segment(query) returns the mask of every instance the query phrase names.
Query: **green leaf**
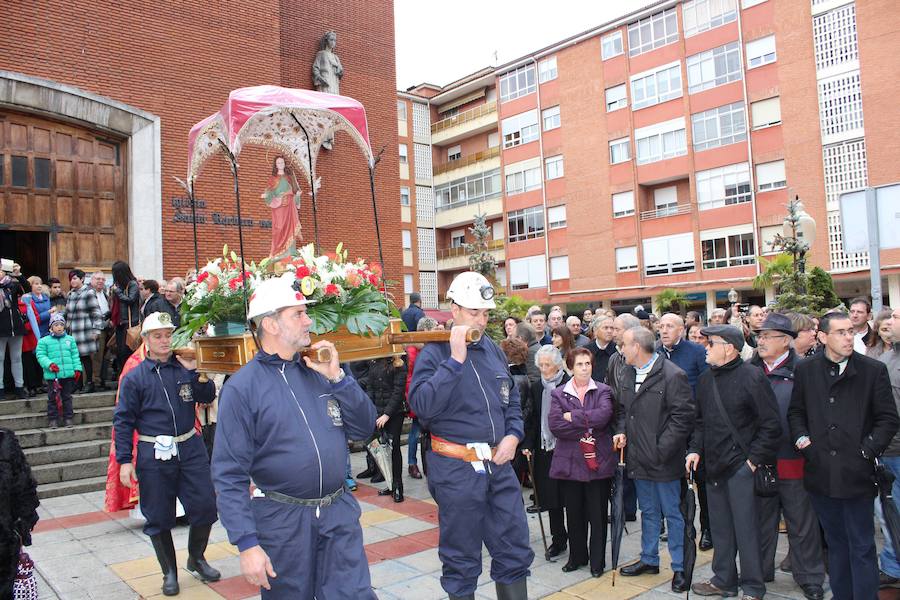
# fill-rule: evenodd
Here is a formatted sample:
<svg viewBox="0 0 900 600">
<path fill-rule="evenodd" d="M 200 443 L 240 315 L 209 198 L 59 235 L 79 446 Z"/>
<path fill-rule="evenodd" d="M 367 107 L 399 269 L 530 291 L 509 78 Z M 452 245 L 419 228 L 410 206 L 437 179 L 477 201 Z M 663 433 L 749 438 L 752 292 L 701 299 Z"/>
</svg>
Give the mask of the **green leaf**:
<svg viewBox="0 0 900 600">
<path fill-rule="evenodd" d="M 320 334 L 335 331 L 341 323 L 339 306 L 334 304 L 315 304 L 308 307 L 308 313 L 313 322 L 310 329 L 311 333 Z"/>
</svg>

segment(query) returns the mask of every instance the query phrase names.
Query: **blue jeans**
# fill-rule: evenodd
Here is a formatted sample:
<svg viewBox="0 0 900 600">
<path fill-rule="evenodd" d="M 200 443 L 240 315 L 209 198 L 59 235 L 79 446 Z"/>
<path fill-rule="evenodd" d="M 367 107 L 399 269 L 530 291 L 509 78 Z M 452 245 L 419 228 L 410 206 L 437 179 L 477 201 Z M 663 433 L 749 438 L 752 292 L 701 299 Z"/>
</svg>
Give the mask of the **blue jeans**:
<svg viewBox="0 0 900 600">
<path fill-rule="evenodd" d="M 679 508 L 681 489 L 680 480 L 662 482 L 634 479 L 641 515 L 641 560 L 644 564 L 659 566 L 659 538 L 661 531 L 661 518 L 666 517 L 668 536 L 668 546 L 671 557 L 673 571 L 683 571 L 684 521 Z"/>
<path fill-rule="evenodd" d="M 352 473 L 351 465 L 351 461 L 349 452 L 348 451 L 347 459 L 345 477 L 346 480 L 354 480 Z"/>
<path fill-rule="evenodd" d="M 880 556 L 881 571 L 893 577 L 900 577 L 900 564 L 897 557 L 894 552 L 890 535 L 885 525 L 880 499 L 876 499 L 875 504 L 875 512 L 878 517 L 885 540 L 884 546 Z M 893 500 L 896 505 L 900 508 L 900 456 L 894 456 L 890 457 L 882 457 L 881 460 L 885 466 L 896 478 L 892 486 Z"/>
<path fill-rule="evenodd" d="M 417 465 L 417 458 L 419 434 L 420 430 L 419 423 L 417 418 L 413 418 L 411 422 L 411 427 L 408 436 L 408 465 Z"/>
<path fill-rule="evenodd" d="M 824 530 L 828 549 L 829 579 L 834 600 L 851 600 L 855 598 L 877 598 L 879 581 L 876 547 L 874 537 L 873 498 L 865 496 L 855 498 L 839 499 L 819 495 L 809 492 L 810 500 Z"/>
</svg>

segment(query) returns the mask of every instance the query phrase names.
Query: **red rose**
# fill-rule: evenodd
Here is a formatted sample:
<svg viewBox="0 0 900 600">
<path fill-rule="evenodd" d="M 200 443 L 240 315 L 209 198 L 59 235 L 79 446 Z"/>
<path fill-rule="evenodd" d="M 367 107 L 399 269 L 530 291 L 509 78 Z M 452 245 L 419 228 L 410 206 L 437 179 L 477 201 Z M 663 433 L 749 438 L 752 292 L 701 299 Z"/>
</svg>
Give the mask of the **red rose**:
<svg viewBox="0 0 900 600">
<path fill-rule="evenodd" d="M 199 274 L 196 280 L 197 283 L 201 283 L 207 279 L 209 277 L 210 273 L 206 271 L 204 271 Z"/>
<path fill-rule="evenodd" d="M 336 296 L 340 294 L 340 291 L 338 286 L 334 284 L 328 284 L 325 288 L 325 296 Z"/>
<path fill-rule="evenodd" d="M 379 281 L 378 276 L 373 273 L 368 276 L 369 283 L 374 286 L 378 286 Z"/>
<path fill-rule="evenodd" d="M 310 269 L 304 265 L 296 267 L 295 275 L 297 279 L 302 279 L 305 277 L 310 275 L 311 273 Z"/>
</svg>

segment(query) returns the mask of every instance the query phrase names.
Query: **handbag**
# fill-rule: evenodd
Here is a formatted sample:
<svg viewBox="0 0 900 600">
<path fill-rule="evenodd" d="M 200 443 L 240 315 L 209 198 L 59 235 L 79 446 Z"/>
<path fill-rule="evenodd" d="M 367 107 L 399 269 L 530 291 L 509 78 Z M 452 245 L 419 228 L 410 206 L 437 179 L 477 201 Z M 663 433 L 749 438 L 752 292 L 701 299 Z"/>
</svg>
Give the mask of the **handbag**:
<svg viewBox="0 0 900 600">
<path fill-rule="evenodd" d="M 757 496 L 764 497 L 772 497 L 778 495 L 778 486 L 777 471 L 774 465 L 759 464 L 754 472 L 754 491 Z M 714 381 L 712 385 L 714 399 L 721 414 L 730 431 L 733 438 L 749 458 L 749 449 L 738 434 L 733 425 L 722 403 L 717 385 Z"/>
<path fill-rule="evenodd" d="M 126 330 L 125 341 L 126 346 L 134 352 L 141 345 L 142 341 L 141 331 L 142 327 L 140 323 L 134 326 L 131 326 L 132 318 L 132 308 L 130 304 L 128 307 L 128 326 Z"/>
<path fill-rule="evenodd" d="M 19 556 L 16 575 L 13 584 L 13 600 L 38 600 L 38 593 L 36 579 L 34 573 L 34 563 L 28 554 L 23 550 L 21 550 Z"/>
</svg>

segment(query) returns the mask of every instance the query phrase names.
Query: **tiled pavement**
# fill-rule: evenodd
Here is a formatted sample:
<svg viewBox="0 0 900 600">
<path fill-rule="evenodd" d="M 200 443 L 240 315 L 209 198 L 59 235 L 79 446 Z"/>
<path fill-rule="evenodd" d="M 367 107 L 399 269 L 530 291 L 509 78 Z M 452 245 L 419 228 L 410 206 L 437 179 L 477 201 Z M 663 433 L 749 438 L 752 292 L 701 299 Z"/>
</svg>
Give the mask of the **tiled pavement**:
<svg viewBox="0 0 900 600">
<path fill-rule="evenodd" d="M 40 599 L 79 600 L 121 600 L 135 598 L 160 599 L 161 574 L 148 539 L 141 531 L 141 522 L 131 519 L 126 512 L 109 515 L 102 512 L 103 491 L 44 500 L 40 509 L 41 520 L 34 535 L 34 544 L 28 549 L 38 567 Z M 424 480 L 405 479 L 406 501 L 397 505 L 388 497 L 378 497 L 375 486 L 361 485 L 356 494 L 363 511 L 361 520 L 373 584 L 380 600 L 417 600 L 447 598 L 439 583 L 441 565 L 437 555 L 437 510 L 430 498 Z M 529 515 L 532 545 L 536 555 L 529 580 L 529 597 L 557 600 L 638 598 L 645 600 L 678 597 L 669 591 L 670 570 L 664 568 L 659 576 L 628 579 L 617 577 L 614 588 L 610 572 L 594 580 L 584 568 L 569 574 L 560 571 L 566 557 L 552 564 L 544 560 L 537 515 Z M 229 544 L 223 528 L 218 524 L 213 528 L 207 558 L 223 575 L 222 581 L 206 586 L 182 569 L 179 576 L 182 591 L 179 597 L 186 600 L 259 598 L 259 591 L 241 578 L 237 550 Z M 769 584 L 767 598 L 802 598 L 789 575 L 778 572 L 774 583 Z M 621 565 L 638 557 L 640 544 L 639 523 L 630 523 L 622 545 Z M 475 597 L 482 599 L 495 599 L 494 588 L 489 576 L 490 558 L 484 551 L 484 568 Z M 186 561 L 187 527 L 178 527 L 173 533 L 180 566 Z M 710 576 L 711 552 L 699 553 L 695 581 Z M 364 468 L 364 456 L 353 454 L 354 473 Z M 778 560 L 782 559 L 787 541 L 781 535 Z M 669 563 L 664 554 L 662 564 Z"/>
</svg>

